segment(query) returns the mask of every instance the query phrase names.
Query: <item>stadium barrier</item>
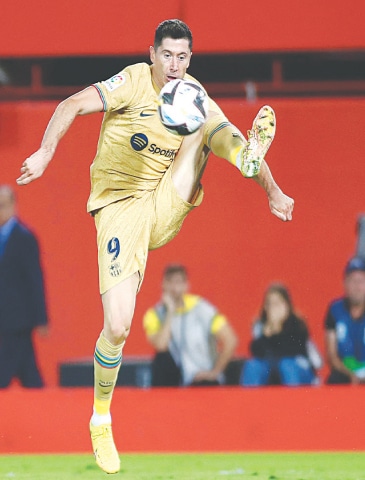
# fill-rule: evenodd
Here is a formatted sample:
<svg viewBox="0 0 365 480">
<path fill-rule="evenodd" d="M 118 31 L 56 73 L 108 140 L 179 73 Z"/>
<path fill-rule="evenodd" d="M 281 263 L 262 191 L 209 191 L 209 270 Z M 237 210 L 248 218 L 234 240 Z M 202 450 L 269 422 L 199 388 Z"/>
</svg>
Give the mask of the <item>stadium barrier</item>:
<svg viewBox="0 0 365 480">
<path fill-rule="evenodd" d="M 62 387 L 81 387 L 94 385 L 94 365 L 93 358 L 87 358 L 83 359 L 77 359 L 65 361 L 60 363 L 58 368 L 59 376 L 58 384 Z M 123 356 L 123 366 L 118 377 L 117 386 L 130 386 L 142 388 L 151 387 L 151 357 L 147 356 Z M 225 372 L 226 385 L 238 385 L 240 373 L 244 362 L 244 357 L 238 357 L 229 362 Z"/>
<path fill-rule="evenodd" d="M 271 387 L 252 389 L 233 387 L 145 389 L 117 387 L 114 394 L 112 409 L 115 439 L 121 452 L 221 452 L 310 451 L 365 451 L 365 432 L 362 412 L 365 399 L 365 388 L 359 386 L 305 387 Z M 17 386 L 0 393 L 0 454 L 33 453 L 65 453 L 90 452 L 90 441 L 88 427 L 93 397 L 93 388 L 49 388 L 42 390 L 24 390 Z"/>
</svg>

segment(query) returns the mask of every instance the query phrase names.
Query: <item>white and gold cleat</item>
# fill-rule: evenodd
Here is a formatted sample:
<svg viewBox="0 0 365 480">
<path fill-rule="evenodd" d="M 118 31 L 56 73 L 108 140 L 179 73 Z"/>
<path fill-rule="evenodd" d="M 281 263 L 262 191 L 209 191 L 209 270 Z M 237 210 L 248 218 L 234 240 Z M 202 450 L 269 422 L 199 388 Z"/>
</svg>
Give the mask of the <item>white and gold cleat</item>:
<svg viewBox="0 0 365 480">
<path fill-rule="evenodd" d="M 260 109 L 253 122 L 252 129 L 247 131 L 247 145 L 242 151 L 242 156 L 241 173 L 246 177 L 254 177 L 259 173 L 262 161 L 264 158 L 274 138 L 276 129 L 276 120 L 274 110 L 269 106 L 265 105 Z"/>
<path fill-rule="evenodd" d="M 100 426 L 93 426 L 90 422 L 90 431 L 93 450 L 97 465 L 104 471 L 109 474 L 117 473 L 120 469 L 120 458 L 113 439 L 111 424 L 104 424 Z"/>
</svg>

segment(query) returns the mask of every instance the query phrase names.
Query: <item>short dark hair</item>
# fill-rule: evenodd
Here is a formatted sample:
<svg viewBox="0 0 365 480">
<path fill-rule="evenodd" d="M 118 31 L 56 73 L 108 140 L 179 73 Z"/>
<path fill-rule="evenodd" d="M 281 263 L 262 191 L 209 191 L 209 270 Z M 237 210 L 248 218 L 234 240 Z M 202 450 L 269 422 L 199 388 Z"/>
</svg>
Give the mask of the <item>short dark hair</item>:
<svg viewBox="0 0 365 480">
<path fill-rule="evenodd" d="M 178 273 L 185 277 L 186 280 L 188 276 L 188 274 L 187 270 L 185 266 L 181 264 L 173 263 L 175 264 L 170 264 L 165 267 L 163 274 L 163 278 L 167 278 L 173 275 Z"/>
<path fill-rule="evenodd" d="M 192 50 L 193 39 L 192 38 L 192 34 L 188 26 L 182 21 L 178 19 L 169 19 L 171 20 L 166 20 L 160 23 L 156 29 L 155 34 L 154 42 L 154 46 L 155 50 L 160 46 L 164 38 L 181 39 L 187 39 L 189 43 L 190 50 Z"/>
</svg>

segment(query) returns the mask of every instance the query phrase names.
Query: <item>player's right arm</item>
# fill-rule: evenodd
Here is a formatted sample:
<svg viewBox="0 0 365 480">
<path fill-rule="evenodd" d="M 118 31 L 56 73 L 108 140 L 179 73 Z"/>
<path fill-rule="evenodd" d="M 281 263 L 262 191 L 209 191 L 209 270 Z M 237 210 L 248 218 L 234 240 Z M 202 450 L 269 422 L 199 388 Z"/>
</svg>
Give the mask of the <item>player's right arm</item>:
<svg viewBox="0 0 365 480">
<path fill-rule="evenodd" d="M 68 130 L 77 116 L 103 111 L 103 104 L 98 92 L 95 88 L 91 86 L 67 98 L 58 105 L 48 124 L 39 149 L 24 161 L 20 170 L 21 174 L 17 181 L 18 185 L 25 185 L 40 177 L 44 172 L 54 155 L 59 142 Z"/>
</svg>

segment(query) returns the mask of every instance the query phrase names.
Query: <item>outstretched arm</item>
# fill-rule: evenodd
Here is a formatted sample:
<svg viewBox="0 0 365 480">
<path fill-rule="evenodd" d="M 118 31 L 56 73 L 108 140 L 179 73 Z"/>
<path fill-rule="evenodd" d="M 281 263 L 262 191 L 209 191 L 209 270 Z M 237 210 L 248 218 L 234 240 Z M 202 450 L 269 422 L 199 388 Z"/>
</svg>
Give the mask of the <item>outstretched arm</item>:
<svg viewBox="0 0 365 480">
<path fill-rule="evenodd" d="M 54 155 L 59 142 L 68 130 L 76 117 L 77 116 L 103 111 L 103 105 L 98 93 L 94 87 L 89 87 L 63 101 L 57 107 L 47 127 L 39 149 L 24 161 L 20 170 L 21 174 L 17 181 L 18 185 L 25 185 L 40 177 L 44 172 Z"/>
<path fill-rule="evenodd" d="M 275 181 L 265 160 L 263 160 L 261 166 L 259 173 L 255 177 L 251 177 L 266 191 L 268 197 L 270 210 L 275 215 L 280 219 L 284 221 L 288 221 L 292 220 L 292 214 L 294 206 L 294 200 L 283 193 Z"/>
</svg>

